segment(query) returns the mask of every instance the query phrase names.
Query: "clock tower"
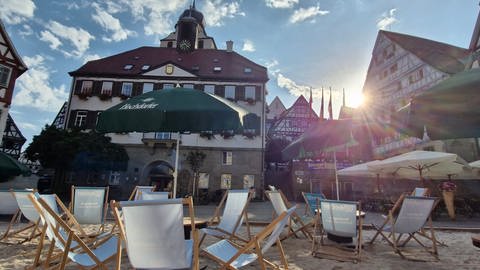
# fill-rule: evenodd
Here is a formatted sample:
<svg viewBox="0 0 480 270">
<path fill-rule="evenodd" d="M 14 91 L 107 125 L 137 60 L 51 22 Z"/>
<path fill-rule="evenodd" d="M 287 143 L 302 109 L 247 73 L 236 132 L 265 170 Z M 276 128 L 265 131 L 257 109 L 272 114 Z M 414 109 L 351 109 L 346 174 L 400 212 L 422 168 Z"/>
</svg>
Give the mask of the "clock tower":
<svg viewBox="0 0 480 270">
<path fill-rule="evenodd" d="M 198 35 L 201 27 L 203 27 L 204 22 L 203 18 L 203 14 L 195 9 L 195 0 L 191 7 L 183 12 L 178 21 L 176 27 L 176 31 L 177 35 L 176 40 L 176 47 L 179 52 L 184 53 L 188 53 L 192 51 L 197 48 Z"/>
</svg>

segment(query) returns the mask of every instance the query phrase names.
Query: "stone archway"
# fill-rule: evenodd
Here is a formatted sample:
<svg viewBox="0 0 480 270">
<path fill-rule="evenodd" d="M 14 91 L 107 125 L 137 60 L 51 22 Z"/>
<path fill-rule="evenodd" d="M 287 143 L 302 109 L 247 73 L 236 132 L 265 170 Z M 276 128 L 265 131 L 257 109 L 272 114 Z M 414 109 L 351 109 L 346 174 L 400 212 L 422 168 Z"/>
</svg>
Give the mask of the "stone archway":
<svg viewBox="0 0 480 270">
<path fill-rule="evenodd" d="M 151 185 L 155 185 L 159 191 L 171 191 L 173 184 L 173 171 L 174 171 L 173 167 L 169 162 L 162 160 L 157 160 L 159 161 L 154 161 L 149 164 L 145 167 L 143 171 L 143 175 L 142 179 L 144 179 L 146 184 Z"/>
</svg>

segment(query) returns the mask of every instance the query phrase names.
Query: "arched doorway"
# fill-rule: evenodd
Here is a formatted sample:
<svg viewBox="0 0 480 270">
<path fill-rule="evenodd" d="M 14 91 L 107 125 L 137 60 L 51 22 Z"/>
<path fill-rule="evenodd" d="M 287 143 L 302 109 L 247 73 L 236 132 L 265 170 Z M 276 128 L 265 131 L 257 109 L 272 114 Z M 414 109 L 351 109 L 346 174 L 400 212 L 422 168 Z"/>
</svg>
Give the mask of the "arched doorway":
<svg viewBox="0 0 480 270">
<path fill-rule="evenodd" d="M 155 185 L 159 191 L 171 191 L 173 183 L 173 174 L 174 169 L 168 162 L 160 160 L 162 161 L 155 161 L 150 164 L 144 169 L 144 173 L 145 177 L 148 181 L 149 185 Z"/>
</svg>

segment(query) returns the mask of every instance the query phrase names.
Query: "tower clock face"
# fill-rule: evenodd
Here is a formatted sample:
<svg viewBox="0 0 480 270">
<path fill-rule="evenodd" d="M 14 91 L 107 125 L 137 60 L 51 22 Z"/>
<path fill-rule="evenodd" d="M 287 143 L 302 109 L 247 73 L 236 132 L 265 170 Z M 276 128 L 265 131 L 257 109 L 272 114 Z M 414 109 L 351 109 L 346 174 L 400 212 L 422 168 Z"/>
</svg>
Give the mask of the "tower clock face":
<svg viewBox="0 0 480 270">
<path fill-rule="evenodd" d="M 181 40 L 179 44 L 179 48 L 183 51 L 188 51 L 190 50 L 192 46 L 189 40 Z"/>
</svg>

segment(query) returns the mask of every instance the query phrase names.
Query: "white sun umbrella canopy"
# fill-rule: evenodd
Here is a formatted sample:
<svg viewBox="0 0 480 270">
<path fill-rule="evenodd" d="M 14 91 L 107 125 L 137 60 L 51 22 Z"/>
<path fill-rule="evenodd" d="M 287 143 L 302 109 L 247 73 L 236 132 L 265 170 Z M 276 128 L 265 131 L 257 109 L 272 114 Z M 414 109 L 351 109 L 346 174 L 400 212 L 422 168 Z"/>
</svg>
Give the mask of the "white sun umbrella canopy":
<svg viewBox="0 0 480 270">
<path fill-rule="evenodd" d="M 453 175 L 457 175 L 470 168 L 467 162 L 457 155 L 452 153 L 428 151 L 412 151 L 383 160 L 380 163 L 368 165 L 369 169 L 386 173 L 392 173 L 399 177 L 410 179 L 420 180 L 423 182 L 424 178 L 427 177 L 431 179 L 448 179 Z"/>
<path fill-rule="evenodd" d="M 469 165 L 470 166 L 473 168 L 480 169 L 480 160 L 476 160 L 478 161 L 470 162 Z"/>
<path fill-rule="evenodd" d="M 377 171 L 372 169 L 367 166 L 377 164 L 382 161 L 376 160 L 372 160 L 374 161 L 371 161 L 359 164 L 339 170 L 338 171 L 338 175 L 343 176 L 358 176 L 373 177 L 377 177 L 377 175 L 382 174 L 380 170 Z"/>
</svg>

